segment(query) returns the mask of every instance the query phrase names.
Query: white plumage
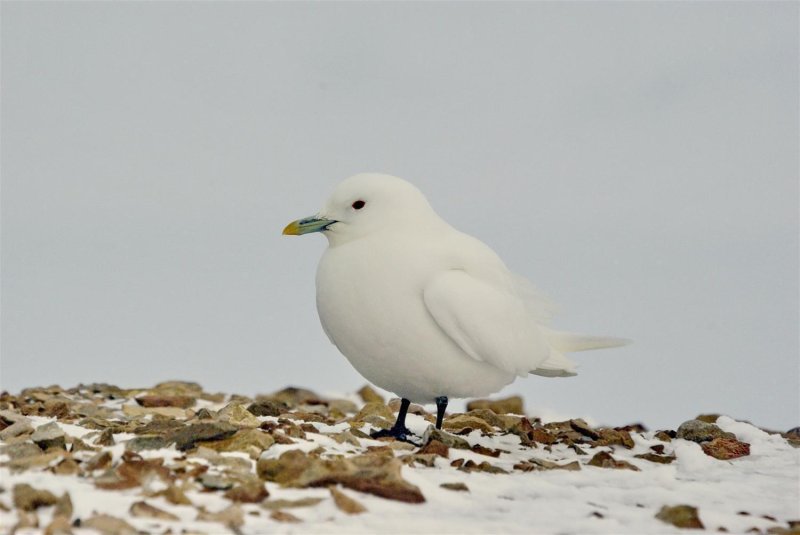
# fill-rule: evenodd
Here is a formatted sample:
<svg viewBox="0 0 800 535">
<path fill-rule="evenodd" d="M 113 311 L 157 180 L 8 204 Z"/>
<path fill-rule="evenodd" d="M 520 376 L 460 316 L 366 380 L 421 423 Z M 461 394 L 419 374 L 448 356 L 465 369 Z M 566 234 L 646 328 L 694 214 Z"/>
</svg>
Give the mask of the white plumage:
<svg viewBox="0 0 800 535">
<path fill-rule="evenodd" d="M 543 326 L 549 316 L 549 306 L 524 279 L 511 273 L 489 246 L 454 229 L 435 213 L 421 192 L 403 179 L 381 174 L 360 174 L 342 181 L 317 216 L 292 223 L 284 231 L 287 235 L 323 231 L 330 243 L 319 264 L 316 279 L 318 312 L 326 334 L 358 371 L 371 382 L 406 399 L 427 404 L 439 397 L 467 397 L 487 395 L 530 373 L 551 377 L 575 375 L 575 365 L 565 356 L 566 352 L 623 345 L 624 339 L 585 336 L 555 331 Z"/>
</svg>

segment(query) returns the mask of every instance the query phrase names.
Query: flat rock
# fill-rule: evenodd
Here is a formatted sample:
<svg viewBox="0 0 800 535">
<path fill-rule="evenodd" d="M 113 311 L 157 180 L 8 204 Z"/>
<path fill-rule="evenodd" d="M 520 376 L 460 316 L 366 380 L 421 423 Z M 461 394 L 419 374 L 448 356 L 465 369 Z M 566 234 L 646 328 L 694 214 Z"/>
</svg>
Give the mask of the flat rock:
<svg viewBox="0 0 800 535">
<path fill-rule="evenodd" d="M 689 505 L 678 505 L 674 506 L 663 506 L 655 516 L 659 520 L 677 527 L 687 529 L 705 529 L 699 518 L 697 508 Z"/>
<path fill-rule="evenodd" d="M 433 441 L 437 441 L 450 448 L 461 449 L 470 449 L 471 447 L 468 441 L 460 437 L 447 433 L 435 428 L 432 424 L 426 430 L 422 438 L 422 443 L 425 445 Z"/>
<path fill-rule="evenodd" d="M 261 421 L 249 411 L 245 405 L 234 402 L 224 407 L 218 412 L 217 417 L 220 421 L 227 422 L 242 427 L 250 427 L 254 428 L 259 427 Z"/>
<path fill-rule="evenodd" d="M 191 407 L 196 403 L 196 399 L 194 397 L 183 395 L 145 395 L 135 398 L 136 402 L 141 406 L 150 408 L 157 407 L 177 407 L 183 409 L 187 409 Z"/>
<path fill-rule="evenodd" d="M 701 443 L 701 447 L 706 454 L 717 459 L 724 460 L 728 460 L 750 455 L 750 444 L 730 438 L 719 437 L 709 441 Z"/>
<path fill-rule="evenodd" d="M 617 460 L 610 454 L 604 451 L 600 451 L 593 456 L 591 460 L 587 464 L 589 465 L 603 468 L 620 469 L 625 469 L 635 471 L 639 471 L 639 468 L 624 460 Z"/>
<path fill-rule="evenodd" d="M 483 419 L 473 415 L 463 414 L 459 414 L 448 417 L 443 423 L 443 428 L 449 431 L 459 432 L 469 430 L 479 430 L 487 434 L 491 434 L 494 430 L 492 426 Z"/>
<path fill-rule="evenodd" d="M 369 385 L 364 385 L 357 393 L 365 403 L 376 402 L 383 404 L 385 403 L 384 398 L 379 394 Z"/>
<path fill-rule="evenodd" d="M 225 497 L 235 502 L 250 503 L 259 503 L 270 496 L 263 482 L 259 479 L 253 479 L 237 484 L 225 493 Z"/>
<path fill-rule="evenodd" d="M 142 435 L 129 440 L 125 444 L 126 449 L 137 452 L 147 450 L 157 450 L 168 446 L 172 441 L 167 438 L 167 437 L 159 435 Z"/>
<path fill-rule="evenodd" d="M 137 531 L 133 526 L 124 520 L 107 514 L 95 514 L 94 516 L 81 522 L 81 528 L 87 528 L 95 530 L 104 535 L 136 535 Z"/>
<path fill-rule="evenodd" d="M 257 472 L 261 478 L 287 486 L 300 488 L 326 486 L 337 483 L 351 489 L 376 495 L 384 498 L 411 503 L 420 503 L 426 501 L 418 488 L 404 480 L 401 475 L 401 463 L 397 458 L 380 455 L 359 455 L 348 458 L 320 459 L 298 450 L 291 450 L 283 453 L 278 459 L 260 459 L 257 464 Z"/>
<path fill-rule="evenodd" d="M 137 501 L 132 504 L 129 510 L 129 512 L 132 516 L 137 517 L 149 518 L 161 520 L 176 521 L 180 520 L 178 516 L 158 508 L 144 501 Z"/>
<path fill-rule="evenodd" d="M 450 483 L 441 483 L 439 487 L 449 490 L 454 491 L 469 492 L 467 485 L 461 482 L 454 482 Z"/>
<path fill-rule="evenodd" d="M 717 425 L 699 420 L 690 420 L 681 424 L 677 431 L 676 437 L 698 443 L 709 441 L 720 437 L 736 439 L 734 434 L 722 431 Z"/>
<path fill-rule="evenodd" d="M 267 416 L 276 417 L 288 411 L 288 407 L 285 403 L 275 400 L 264 399 L 250 404 L 247 409 L 250 413 L 256 416 Z"/>
<path fill-rule="evenodd" d="M 335 487 L 331 486 L 330 491 L 331 495 L 337 508 L 347 514 L 352 515 L 360 514 L 365 512 L 368 510 L 361 503 L 350 497 Z"/>
<path fill-rule="evenodd" d="M 647 452 L 649 453 L 639 454 L 635 455 L 634 457 L 643 459 L 651 462 L 663 464 L 669 464 L 675 461 L 676 457 L 672 455 L 661 455 L 654 453 Z"/>
<path fill-rule="evenodd" d="M 186 451 L 193 448 L 199 442 L 216 441 L 225 439 L 235 434 L 240 429 L 229 423 L 212 421 L 191 424 L 169 435 L 170 442 L 175 442 L 177 450 Z"/>
<path fill-rule="evenodd" d="M 497 414 L 513 414 L 524 415 L 523 399 L 519 396 L 511 396 L 513 397 L 495 400 L 473 400 L 467 403 L 467 410 L 470 411 L 476 409 L 487 409 L 491 410 Z"/>
<path fill-rule="evenodd" d="M 366 403 L 352 419 L 355 422 L 369 422 L 376 416 L 391 422 L 395 417 L 395 416 L 391 409 L 382 402 L 375 401 Z"/>
<path fill-rule="evenodd" d="M 202 510 L 198 512 L 197 520 L 202 521 L 217 522 L 221 523 L 230 529 L 236 532 L 244 523 L 244 512 L 238 504 L 234 504 L 218 512 L 209 512 Z"/>
<path fill-rule="evenodd" d="M 47 490 L 41 490 L 24 483 L 20 483 L 13 486 L 13 502 L 15 507 L 24 511 L 33 511 L 41 507 L 54 505 L 58 502 L 58 498 L 54 494 Z"/>
<path fill-rule="evenodd" d="M 66 445 L 66 437 L 64 432 L 55 422 L 51 422 L 38 427 L 31 436 L 32 441 L 43 450 L 46 450 L 53 447 L 65 449 Z"/>
</svg>

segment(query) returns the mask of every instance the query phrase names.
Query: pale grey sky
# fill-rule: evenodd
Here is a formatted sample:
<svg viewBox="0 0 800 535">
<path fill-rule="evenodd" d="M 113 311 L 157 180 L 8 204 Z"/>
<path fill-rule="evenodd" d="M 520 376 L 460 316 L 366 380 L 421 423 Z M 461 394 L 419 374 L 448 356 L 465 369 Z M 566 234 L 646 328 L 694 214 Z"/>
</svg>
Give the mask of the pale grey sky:
<svg viewBox="0 0 800 535">
<path fill-rule="evenodd" d="M 2 2 L 2 388 L 103 381 L 134 387 L 172 378 L 201 381 L 208 389 L 254 394 L 296 384 L 327 392 L 352 391 L 364 382 L 323 335 L 314 309 L 314 272 L 325 238 L 288 239 L 279 234 L 287 221 L 315 212 L 338 181 L 360 171 L 382 171 L 404 177 L 419 186 L 444 218 L 492 246 L 512 269 L 525 276 L 560 305 L 556 328 L 634 338 L 628 348 L 576 355 L 581 375 L 561 380 L 533 377 L 515 382 L 501 394 L 521 393 L 532 411 L 541 406 L 614 424 L 642 421 L 654 426 L 674 426 L 700 412 L 719 411 L 781 429 L 800 424 L 798 324 L 798 4 L 794 2 L 502 3 Z"/>
</svg>

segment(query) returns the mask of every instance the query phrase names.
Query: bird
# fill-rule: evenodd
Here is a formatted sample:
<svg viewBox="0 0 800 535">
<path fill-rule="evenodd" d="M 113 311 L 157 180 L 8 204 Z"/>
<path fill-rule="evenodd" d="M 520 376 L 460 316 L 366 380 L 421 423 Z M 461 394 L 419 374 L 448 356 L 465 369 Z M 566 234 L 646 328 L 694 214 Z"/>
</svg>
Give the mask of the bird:
<svg viewBox="0 0 800 535">
<path fill-rule="evenodd" d="M 568 377 L 576 374 L 576 366 L 565 353 L 625 345 L 629 340 L 558 331 L 548 327 L 553 307 L 530 282 L 509 270 L 497 254 L 483 242 L 452 227 L 436 213 L 422 192 L 408 181 L 383 173 L 361 173 L 342 180 L 317 214 L 288 223 L 283 235 L 323 234 L 329 242 L 316 271 L 316 306 L 324 333 L 366 380 L 402 398 L 397 418 L 392 428 L 371 433 L 374 438 L 388 436 L 409 442 L 413 435 L 404 423 L 410 403 L 437 404 L 436 428 L 440 430 L 449 399 L 490 395 L 518 378 L 532 374 L 547 377 Z"/>
</svg>

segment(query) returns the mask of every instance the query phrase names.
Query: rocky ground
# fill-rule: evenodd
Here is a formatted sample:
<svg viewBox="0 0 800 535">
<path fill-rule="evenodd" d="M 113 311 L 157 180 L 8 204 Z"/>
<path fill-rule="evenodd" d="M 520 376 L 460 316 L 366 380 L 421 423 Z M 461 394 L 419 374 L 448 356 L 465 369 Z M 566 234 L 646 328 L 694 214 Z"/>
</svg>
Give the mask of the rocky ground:
<svg viewBox="0 0 800 535">
<path fill-rule="evenodd" d="M 347 399 L 331 399 L 293 387 L 255 398 L 207 393 L 197 383 L 167 382 L 148 389 L 124 389 L 104 384 L 26 389 L 18 395 L 0 394 L 0 531 L 15 533 L 271 533 L 276 532 L 491 533 L 676 533 L 686 528 L 745 533 L 800 534 L 800 431 L 772 432 L 721 415 L 701 415 L 672 430 L 648 430 L 640 424 L 617 427 L 592 427 L 583 420 L 549 421 L 526 417 L 521 398 L 471 401 L 467 412 L 447 415 L 443 432 L 432 429 L 433 415 L 413 404 L 407 424 L 419 437 L 417 444 L 370 438 L 369 431 L 392 426 L 400 400 L 385 400 L 368 386 Z"/>
</svg>

